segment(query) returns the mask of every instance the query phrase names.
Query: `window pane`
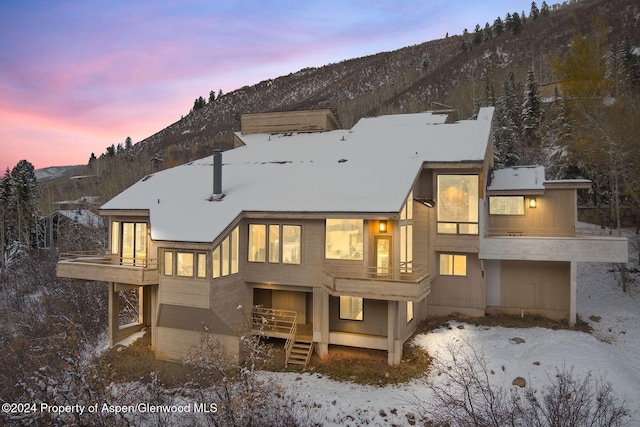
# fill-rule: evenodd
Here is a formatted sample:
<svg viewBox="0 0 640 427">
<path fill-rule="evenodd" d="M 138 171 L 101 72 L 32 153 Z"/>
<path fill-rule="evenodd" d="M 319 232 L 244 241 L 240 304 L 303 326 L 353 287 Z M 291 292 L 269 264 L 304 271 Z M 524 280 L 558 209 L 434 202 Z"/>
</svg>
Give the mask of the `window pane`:
<svg viewBox="0 0 640 427">
<path fill-rule="evenodd" d="M 407 229 L 407 242 L 406 267 L 408 272 L 412 272 L 413 266 L 412 267 L 413 255 L 413 226 L 408 224 Z"/>
<path fill-rule="evenodd" d="M 135 239 L 135 253 L 136 265 L 140 266 L 144 265 L 144 260 L 146 260 L 146 252 L 147 230 L 147 223 L 135 223 L 135 230 L 136 234 Z"/>
<path fill-rule="evenodd" d="M 194 253 L 189 253 L 177 252 L 177 267 L 176 272 L 178 276 L 193 277 L 194 267 Z"/>
<path fill-rule="evenodd" d="M 457 224 L 455 223 L 438 223 L 437 232 L 440 234 L 457 234 Z"/>
<path fill-rule="evenodd" d="M 452 275 L 453 273 L 453 255 L 445 254 L 440 254 L 440 274 L 443 275 Z"/>
<path fill-rule="evenodd" d="M 326 219 L 325 247 L 325 257 L 328 259 L 340 259 L 363 260 L 363 220 L 333 219 Z"/>
<path fill-rule="evenodd" d="M 363 298 L 340 296 L 340 319 L 350 320 L 354 320 L 363 321 Z"/>
<path fill-rule="evenodd" d="M 413 301 L 407 301 L 407 322 L 410 322 L 414 317 L 414 305 Z"/>
<path fill-rule="evenodd" d="M 165 251 L 164 254 L 164 274 L 168 276 L 172 276 L 173 274 L 173 252 L 171 251 Z"/>
<path fill-rule="evenodd" d="M 197 261 L 197 277 L 200 278 L 205 278 L 206 276 L 206 254 L 201 253 L 196 256 L 198 256 Z"/>
<path fill-rule="evenodd" d="M 478 175 L 438 175 L 438 220 L 446 222 L 478 222 Z"/>
<path fill-rule="evenodd" d="M 212 253 L 212 272 L 213 278 L 217 278 L 221 277 L 220 255 L 220 246 L 217 246 Z"/>
<path fill-rule="evenodd" d="M 280 263 L 280 244 L 279 229 L 279 225 L 268 225 L 269 235 L 269 263 Z"/>
<path fill-rule="evenodd" d="M 466 234 L 477 235 L 478 233 L 478 224 L 459 224 L 459 234 Z"/>
<path fill-rule="evenodd" d="M 122 223 L 122 251 L 121 256 L 123 265 L 133 265 L 134 256 L 135 234 L 135 223 Z"/>
<path fill-rule="evenodd" d="M 111 236 L 112 240 L 111 251 L 112 254 L 119 254 L 119 237 L 120 239 L 119 232 L 119 222 L 115 221 L 112 224 L 112 229 Z"/>
<path fill-rule="evenodd" d="M 300 264 L 301 226 L 295 226 L 283 225 L 283 263 L 290 264 Z"/>
<path fill-rule="evenodd" d="M 230 238 L 228 235 L 222 242 L 220 246 L 221 250 L 221 273 L 223 277 L 229 275 L 230 263 L 230 251 L 229 244 Z"/>
<path fill-rule="evenodd" d="M 408 197 L 406 202 L 407 220 L 412 220 L 413 218 L 413 191 L 411 191 Z"/>
<path fill-rule="evenodd" d="M 490 214 L 495 215 L 524 215 L 525 213 L 524 196 L 491 196 L 489 199 Z"/>
<path fill-rule="evenodd" d="M 465 255 L 440 254 L 440 274 L 443 275 L 466 276 L 466 263 L 467 257 Z"/>
<path fill-rule="evenodd" d="M 248 260 L 252 262 L 265 262 L 266 256 L 266 225 L 260 224 L 249 224 L 249 237 Z"/>
<path fill-rule="evenodd" d="M 239 273 L 238 272 L 239 248 L 239 230 L 237 226 L 231 233 L 231 274 Z"/>
</svg>

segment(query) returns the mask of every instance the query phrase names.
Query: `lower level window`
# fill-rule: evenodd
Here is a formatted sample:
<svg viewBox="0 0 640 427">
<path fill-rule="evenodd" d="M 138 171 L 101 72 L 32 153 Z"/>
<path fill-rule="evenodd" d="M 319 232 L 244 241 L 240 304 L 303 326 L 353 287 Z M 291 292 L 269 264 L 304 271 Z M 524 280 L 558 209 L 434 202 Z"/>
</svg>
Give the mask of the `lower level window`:
<svg viewBox="0 0 640 427">
<path fill-rule="evenodd" d="M 363 299 L 356 297 L 340 296 L 340 319 L 347 320 L 352 320 L 363 321 Z"/>
<path fill-rule="evenodd" d="M 467 266 L 467 259 L 466 255 L 440 254 L 440 275 L 466 276 Z"/>
<path fill-rule="evenodd" d="M 413 301 L 407 301 L 407 307 L 406 305 L 407 311 L 407 317 L 406 319 L 407 323 L 414 319 L 414 305 Z"/>
</svg>

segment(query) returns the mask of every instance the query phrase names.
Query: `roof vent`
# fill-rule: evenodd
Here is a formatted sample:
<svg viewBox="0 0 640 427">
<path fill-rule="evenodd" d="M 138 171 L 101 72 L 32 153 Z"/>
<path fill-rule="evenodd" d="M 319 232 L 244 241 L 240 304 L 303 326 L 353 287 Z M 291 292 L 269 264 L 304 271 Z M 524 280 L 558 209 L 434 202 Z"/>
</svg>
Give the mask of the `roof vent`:
<svg viewBox="0 0 640 427">
<path fill-rule="evenodd" d="M 213 157 L 213 194 L 211 198 L 212 201 L 220 200 L 225 196 L 222 192 L 222 151 L 219 149 L 215 149 Z"/>
</svg>

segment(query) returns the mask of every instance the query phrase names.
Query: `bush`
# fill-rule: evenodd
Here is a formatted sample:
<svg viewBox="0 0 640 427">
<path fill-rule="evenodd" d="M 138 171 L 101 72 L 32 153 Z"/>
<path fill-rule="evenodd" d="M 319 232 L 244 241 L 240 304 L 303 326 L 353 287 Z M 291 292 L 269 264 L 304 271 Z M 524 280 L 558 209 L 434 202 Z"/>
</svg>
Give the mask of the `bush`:
<svg viewBox="0 0 640 427">
<path fill-rule="evenodd" d="M 434 360 L 433 375 L 423 378 L 424 384 L 432 393 L 429 400 L 420 399 L 416 401 L 417 411 L 421 413 L 424 425 L 436 427 L 488 427 L 520 426 L 533 427 L 616 427 L 628 425 L 629 411 L 624 401 L 620 401 L 614 394 L 612 386 L 601 378 L 596 378 L 590 373 L 583 378 L 577 378 L 571 370 L 558 370 L 548 385 L 539 391 L 529 386 L 523 389 L 506 390 L 502 387 L 491 384 L 486 359 L 470 345 L 451 345 L 446 348 L 452 362 L 439 358 Z"/>
</svg>

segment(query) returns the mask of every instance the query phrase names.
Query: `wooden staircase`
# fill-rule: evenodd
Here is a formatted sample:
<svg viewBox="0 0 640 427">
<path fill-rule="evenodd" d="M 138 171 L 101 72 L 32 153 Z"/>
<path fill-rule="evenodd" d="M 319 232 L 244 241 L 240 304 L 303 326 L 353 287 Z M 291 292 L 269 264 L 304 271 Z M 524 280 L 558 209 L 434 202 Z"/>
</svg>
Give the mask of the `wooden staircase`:
<svg viewBox="0 0 640 427">
<path fill-rule="evenodd" d="M 297 335 L 297 314 L 295 311 L 258 307 L 254 307 L 252 314 L 252 333 L 261 336 L 282 338 L 286 340 L 284 348 L 285 354 L 285 368 L 290 364 L 303 366 L 307 366 L 310 360 L 313 348 L 313 339 L 310 337 Z"/>
<path fill-rule="evenodd" d="M 314 344 L 312 339 L 307 338 L 297 337 L 293 342 L 292 346 L 286 361 L 285 362 L 285 366 L 288 364 L 304 366 L 305 367 L 307 366 L 311 358 L 312 353 Z"/>
</svg>

